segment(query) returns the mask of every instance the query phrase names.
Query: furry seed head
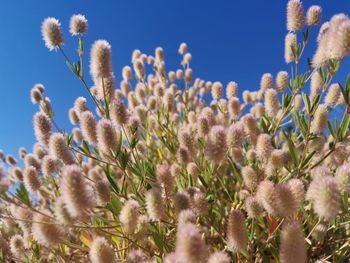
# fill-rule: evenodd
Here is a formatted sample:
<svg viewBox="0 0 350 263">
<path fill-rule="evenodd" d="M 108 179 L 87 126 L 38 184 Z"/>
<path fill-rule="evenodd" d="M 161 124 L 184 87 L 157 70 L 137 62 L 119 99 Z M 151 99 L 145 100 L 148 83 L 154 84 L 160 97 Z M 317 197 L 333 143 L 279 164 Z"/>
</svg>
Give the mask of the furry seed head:
<svg viewBox="0 0 350 263">
<path fill-rule="evenodd" d="M 350 164 L 346 163 L 338 167 L 336 171 L 335 179 L 341 192 L 346 192 L 350 194 Z"/>
<path fill-rule="evenodd" d="M 156 188 L 153 188 L 147 192 L 145 196 L 145 199 L 147 211 L 148 214 L 150 219 L 154 221 L 159 221 L 163 219 L 164 217 L 164 202 L 160 190 Z"/>
<path fill-rule="evenodd" d="M 138 209 L 139 211 L 139 205 L 137 201 L 131 199 L 127 201 L 126 202 L 120 212 L 119 219 L 121 223 L 124 230 L 125 231 L 129 233 L 133 233 L 137 226 L 138 219 L 140 215 Z"/>
<path fill-rule="evenodd" d="M 179 258 L 184 262 L 189 263 L 202 263 L 206 262 L 208 254 L 208 250 L 203 239 L 202 238 L 200 233 L 197 229 L 195 225 L 190 223 L 188 223 L 180 226 L 177 233 L 176 246 L 176 253 Z"/>
<path fill-rule="evenodd" d="M 288 4 L 287 5 L 287 29 L 290 31 L 297 31 L 301 29 L 304 25 L 304 12 L 302 4 L 300 0 L 289 0 Z"/>
<path fill-rule="evenodd" d="M 258 180 L 257 175 L 255 171 L 252 167 L 248 166 L 244 166 L 243 168 L 242 166 L 241 172 L 243 179 L 243 181 L 246 186 L 250 191 L 254 191 L 257 186 L 257 184 Z"/>
<path fill-rule="evenodd" d="M 267 160 L 269 158 L 272 151 L 273 150 L 271 142 L 271 136 L 267 134 L 260 134 L 257 139 L 256 148 L 256 152 L 259 157 L 263 160 Z"/>
<path fill-rule="evenodd" d="M 218 163 L 224 160 L 227 152 L 226 134 L 226 130 L 224 126 L 217 125 L 212 127 L 208 135 L 208 139 L 207 144 L 208 142 L 207 149 L 207 154 L 209 159 L 216 163 Z"/>
<path fill-rule="evenodd" d="M 231 262 L 230 258 L 227 253 L 223 252 L 216 252 L 212 254 L 211 254 L 208 260 L 208 263 L 229 263 Z"/>
<path fill-rule="evenodd" d="M 341 97 L 342 95 L 341 90 L 339 84 L 335 84 L 330 85 L 328 92 L 325 98 L 325 104 L 328 105 L 336 105 Z"/>
<path fill-rule="evenodd" d="M 238 84 L 236 82 L 232 81 L 228 83 L 226 87 L 226 95 L 227 99 L 229 99 L 233 97 L 237 97 L 238 93 Z"/>
<path fill-rule="evenodd" d="M 292 33 L 288 33 L 285 38 L 285 54 L 284 52 L 285 61 L 287 64 L 292 62 L 296 60 L 293 50 L 296 50 L 297 44 L 297 39 L 296 34 Z"/>
<path fill-rule="evenodd" d="M 118 142 L 117 139 L 117 135 L 114 127 L 111 121 L 106 119 L 102 119 L 98 122 L 97 127 L 97 132 L 96 130 L 97 135 L 97 138 L 98 146 L 101 151 L 106 154 L 110 154 L 112 152 L 116 150 Z"/>
<path fill-rule="evenodd" d="M 49 150 L 52 155 L 57 159 L 61 160 L 64 164 L 69 165 L 74 163 L 74 160 L 70 153 L 66 143 L 66 140 L 62 134 L 58 133 L 53 133 L 55 134 L 52 134 L 49 140 Z"/>
<path fill-rule="evenodd" d="M 39 89 L 38 89 L 36 85 L 31 89 L 30 93 L 30 97 L 33 104 L 35 104 L 40 103 L 40 102 L 42 99 L 42 94 Z"/>
<path fill-rule="evenodd" d="M 314 5 L 312 7 L 311 5 L 307 11 L 306 18 L 306 23 L 308 26 L 312 26 L 319 25 L 321 21 L 322 9 L 320 6 Z"/>
<path fill-rule="evenodd" d="M 311 132 L 317 134 L 318 134 L 322 133 L 325 128 L 326 128 L 328 119 L 328 114 L 327 105 L 320 105 L 317 109 L 314 115 L 314 118 L 311 124 Z"/>
<path fill-rule="evenodd" d="M 222 98 L 223 94 L 223 86 L 221 82 L 214 82 L 211 88 L 212 95 L 213 99 L 218 99 Z"/>
<path fill-rule="evenodd" d="M 281 263 L 295 263 L 293 262 L 303 263 L 307 262 L 307 254 L 305 241 L 302 227 L 299 222 L 292 220 L 285 223 L 284 224 L 281 231 L 280 259 Z"/>
<path fill-rule="evenodd" d="M 265 91 L 269 89 L 272 89 L 273 87 L 273 77 L 270 73 L 266 73 L 262 75 L 260 83 L 260 90 Z"/>
<path fill-rule="evenodd" d="M 87 20 L 84 16 L 80 14 L 76 14 L 76 15 L 71 16 L 70 21 L 70 33 L 73 35 L 79 35 L 87 32 L 88 26 Z"/>
<path fill-rule="evenodd" d="M 115 254 L 113 250 L 105 238 L 101 237 L 95 237 L 92 242 L 90 246 L 89 255 L 89 257 L 92 263 L 109 263 L 114 262 L 115 258 Z"/>
<path fill-rule="evenodd" d="M 269 117 L 272 118 L 276 117 L 277 114 L 279 110 L 279 105 L 278 96 L 276 90 L 272 89 L 268 89 L 265 93 L 265 109 Z"/>
<path fill-rule="evenodd" d="M 63 237 L 63 231 L 53 220 L 48 217 L 41 214 L 36 214 L 33 218 L 32 232 L 35 239 L 36 240 L 41 244 L 45 246 L 51 247 L 56 245 L 59 244 Z"/>
<path fill-rule="evenodd" d="M 244 201 L 244 206 L 249 218 L 255 218 L 259 216 L 263 211 L 263 208 L 255 197 L 251 196 L 248 196 Z"/>
<path fill-rule="evenodd" d="M 259 202 L 270 215 L 272 215 L 277 216 L 279 212 L 278 209 L 276 197 L 274 184 L 270 181 L 266 180 L 261 182 L 260 182 L 257 189 L 256 197 Z"/>
<path fill-rule="evenodd" d="M 32 166 L 31 166 L 24 168 L 23 176 L 23 180 L 26 187 L 30 192 L 34 193 L 39 189 L 41 185 L 36 168 Z"/>
<path fill-rule="evenodd" d="M 78 217 L 86 214 L 88 209 L 94 206 L 94 202 L 92 194 L 92 189 L 79 167 L 76 165 L 69 165 L 64 167 L 62 178 L 60 184 L 60 188 L 63 200 L 66 206 L 67 210 L 72 217 Z"/>
<path fill-rule="evenodd" d="M 111 47 L 109 43 L 105 40 L 98 40 L 93 43 L 91 50 L 90 59 L 90 72 L 92 76 L 94 79 L 103 78 L 108 78 L 111 74 L 112 70 L 111 55 Z"/>
<path fill-rule="evenodd" d="M 56 19 L 52 17 L 47 17 L 42 24 L 41 29 L 42 36 L 45 42 L 46 47 L 50 50 L 53 50 L 59 48 L 59 46 L 63 44 L 64 41 L 63 36 L 61 29 L 61 25 L 59 21 Z"/>
<path fill-rule="evenodd" d="M 332 220 L 339 212 L 341 207 L 341 194 L 337 183 L 334 177 L 330 176 L 319 176 L 314 178 L 309 187 L 307 194 L 308 199 L 312 201 L 314 210 L 319 217 L 324 219 L 328 221 Z"/>
<path fill-rule="evenodd" d="M 288 86 L 289 78 L 288 72 L 284 71 L 279 71 L 276 77 L 276 90 L 279 92 L 285 91 Z"/>
<path fill-rule="evenodd" d="M 247 238 L 244 220 L 245 220 L 244 215 L 238 210 L 232 210 L 229 214 L 227 229 L 227 234 L 226 232 L 228 245 L 230 250 L 235 253 L 238 253 L 245 249 L 247 245 Z"/>
<path fill-rule="evenodd" d="M 89 111 L 86 111 L 82 113 L 80 119 L 80 126 L 84 139 L 88 141 L 91 144 L 96 144 L 97 142 L 96 126 L 97 126 L 95 118 L 93 114 Z"/>
<path fill-rule="evenodd" d="M 37 140 L 41 143 L 45 145 L 46 144 L 48 144 L 50 136 L 51 136 L 51 122 L 47 115 L 41 112 L 37 112 L 34 116 L 33 120 L 34 124 L 34 129 Z"/>
</svg>

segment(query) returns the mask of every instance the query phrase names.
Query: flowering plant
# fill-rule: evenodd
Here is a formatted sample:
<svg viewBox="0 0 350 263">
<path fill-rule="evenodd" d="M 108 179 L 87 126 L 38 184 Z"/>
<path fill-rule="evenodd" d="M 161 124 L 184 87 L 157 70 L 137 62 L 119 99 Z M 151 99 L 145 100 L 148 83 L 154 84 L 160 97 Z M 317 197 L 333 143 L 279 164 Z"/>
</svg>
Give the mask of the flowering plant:
<svg viewBox="0 0 350 263">
<path fill-rule="evenodd" d="M 54 119 L 54 109 L 42 83 L 31 88 L 31 101 L 40 108 L 33 118 L 36 140 L 31 154 L 23 148 L 19 149 L 19 156 L 25 161 L 22 169 L 14 157 L 1 152 L 0 157 L 4 165 L 1 169 L 0 257 L 2 261 L 31 262 L 82 262 L 105 263 L 116 262 L 217 263 L 240 262 L 348 262 L 350 255 L 349 235 L 350 231 L 349 197 L 350 191 L 349 137 L 350 111 L 350 77 L 343 83 L 333 83 L 333 79 L 346 56 L 350 54 L 350 20 L 345 14 L 337 14 L 321 26 L 317 39 L 318 46 L 306 72 L 299 72 L 303 53 L 309 41 L 309 30 L 321 22 L 321 7 L 312 5 L 305 14 L 300 0 L 290 0 L 287 5 L 287 34 L 285 40 L 285 61 L 293 67 L 291 73 L 280 71 L 274 81 L 270 72 L 262 75 L 259 91 L 243 91 L 243 102 L 238 98 L 238 84 L 234 81 L 227 83 L 225 91 L 222 83 L 194 79 L 190 66 L 192 57 L 185 42 L 179 46 L 182 68 L 175 71 L 166 71 L 164 50 L 158 46 L 153 57 L 135 49 L 132 55 L 132 67 L 125 66 L 122 71 L 122 81 L 117 89 L 111 59 L 111 46 L 106 40 L 98 40 L 91 46 L 90 71 L 94 86 L 89 88 L 83 71 L 84 51 L 84 38 L 89 25 L 83 15 L 73 15 L 70 22 L 70 33 L 78 39 L 78 58 L 76 64 L 63 50 L 64 39 L 59 21 L 54 18 L 46 18 L 42 25 L 42 33 L 46 46 L 61 53 L 70 69 L 79 79 L 96 108 L 89 109 L 86 97 L 78 97 L 69 111 L 70 122 L 75 126 L 71 133 L 63 131 Z M 336 107 L 344 111 L 342 119 L 331 120 L 329 113 Z M 309 95 L 305 90 L 310 85 Z"/>
</svg>

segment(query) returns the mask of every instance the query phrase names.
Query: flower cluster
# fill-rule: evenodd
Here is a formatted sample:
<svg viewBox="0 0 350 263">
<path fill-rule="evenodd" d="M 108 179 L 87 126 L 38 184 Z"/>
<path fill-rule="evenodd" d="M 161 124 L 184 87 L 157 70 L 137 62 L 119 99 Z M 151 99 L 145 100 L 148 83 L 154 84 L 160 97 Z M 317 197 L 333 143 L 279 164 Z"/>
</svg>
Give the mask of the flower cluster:
<svg viewBox="0 0 350 263">
<path fill-rule="evenodd" d="M 258 91 L 244 90 L 240 99 L 238 82 L 207 81 L 194 77 L 191 66 L 192 56 L 187 45 L 182 42 L 178 51 L 181 57 L 180 69 L 168 71 L 165 62 L 165 53 L 161 47 L 156 48 L 153 56 L 136 50 L 132 53 L 131 66 L 125 66 L 118 81 L 113 71 L 111 45 L 105 40 L 98 40 L 92 44 L 90 55 L 90 72 L 93 85 L 89 86 L 83 71 L 84 39 L 88 29 L 87 20 L 83 15 L 73 15 L 70 22 L 70 33 L 79 40 L 76 64 L 67 56 L 63 48 L 64 40 L 60 22 L 54 18 L 45 19 L 42 26 L 43 38 L 48 49 L 59 51 L 87 92 L 87 97 L 78 97 L 67 114 L 73 127 L 71 132 L 64 132 L 54 120 L 54 108 L 42 84 L 36 84 L 30 92 L 32 102 L 40 108 L 33 118 L 36 141 L 31 152 L 19 148 L 19 163 L 14 155 L 7 155 L 0 151 L 0 260 L 22 262 L 82 262 L 105 263 L 117 262 L 140 263 L 155 262 L 180 263 L 279 262 L 348 262 L 350 255 L 349 237 L 350 229 L 349 197 L 350 193 L 350 134 L 348 130 L 350 122 L 350 77 L 344 84 L 332 82 L 343 60 L 350 52 L 350 19 L 344 14 L 336 14 L 319 28 L 318 47 L 307 72 L 300 72 L 301 58 L 309 40 L 309 32 L 321 23 L 321 6 L 311 6 L 306 13 L 300 0 L 290 0 L 287 5 L 287 33 L 285 39 L 285 61 L 293 67 L 290 75 L 285 69 L 277 73 L 275 79 L 271 73 L 263 73 Z M 330 118 L 334 109 L 344 112 L 342 117 Z"/>
</svg>

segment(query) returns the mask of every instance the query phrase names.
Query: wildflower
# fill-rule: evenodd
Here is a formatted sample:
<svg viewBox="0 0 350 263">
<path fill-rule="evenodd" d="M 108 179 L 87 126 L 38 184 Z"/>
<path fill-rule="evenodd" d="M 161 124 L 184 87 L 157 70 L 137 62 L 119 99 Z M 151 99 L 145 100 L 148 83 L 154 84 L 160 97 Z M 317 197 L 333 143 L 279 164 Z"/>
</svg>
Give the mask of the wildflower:
<svg viewBox="0 0 350 263">
<path fill-rule="evenodd" d="M 128 200 L 124 205 L 120 213 L 119 218 L 120 221 L 124 230 L 125 231 L 129 233 L 133 233 L 136 228 L 139 215 L 138 208 L 139 210 L 139 204 L 134 200 Z"/>
<path fill-rule="evenodd" d="M 62 199 L 66 206 L 67 210 L 72 217 L 78 217 L 86 214 L 88 209 L 94 206 L 94 201 L 92 198 L 92 190 L 90 186 L 87 182 L 80 168 L 76 165 L 69 165 L 64 168 L 60 185 L 60 190 L 62 195 Z"/>
<path fill-rule="evenodd" d="M 260 88 L 262 91 L 266 91 L 266 90 L 274 88 L 273 87 L 273 78 L 271 74 L 270 73 L 266 73 L 262 75 L 260 83 Z"/>
<path fill-rule="evenodd" d="M 335 179 L 341 192 L 345 192 L 350 193 L 350 165 L 347 163 L 338 167 L 336 171 Z"/>
<path fill-rule="evenodd" d="M 229 249 L 235 253 L 238 253 L 245 249 L 247 245 L 247 238 L 245 226 L 244 221 L 244 215 L 238 210 L 232 210 L 229 215 L 227 229 L 227 240 L 229 248 Z"/>
<path fill-rule="evenodd" d="M 279 92 L 281 92 L 285 90 L 288 86 L 288 79 L 289 77 L 288 72 L 284 71 L 279 71 L 276 77 L 276 90 Z"/>
<path fill-rule="evenodd" d="M 115 129 L 110 120 L 105 119 L 101 119 L 98 123 L 96 129 L 98 146 L 101 151 L 107 154 L 116 150 L 118 142 L 117 139 L 117 135 L 115 131 Z"/>
<path fill-rule="evenodd" d="M 263 210 L 263 209 L 259 202 L 258 201 L 255 197 L 250 196 L 245 199 L 244 204 L 245 209 L 247 212 L 249 218 L 255 218 L 261 214 Z"/>
<path fill-rule="evenodd" d="M 290 31 L 297 31 L 301 29 L 304 25 L 304 12 L 302 4 L 300 0 L 289 0 L 288 4 L 287 5 L 287 29 Z"/>
<path fill-rule="evenodd" d="M 40 112 L 37 112 L 34 116 L 34 121 L 33 119 L 34 125 L 34 129 L 36 137 L 39 142 L 43 144 L 48 144 L 49 139 L 51 134 L 51 122 L 49 118 L 44 114 Z"/>
<path fill-rule="evenodd" d="M 41 185 L 40 181 L 38 177 L 38 173 L 36 169 L 32 166 L 31 166 L 24 168 L 24 172 L 23 179 L 24 183 L 27 189 L 32 192 L 36 192 L 40 187 Z"/>
<path fill-rule="evenodd" d="M 55 134 L 52 134 L 49 140 L 49 149 L 51 154 L 57 159 L 62 160 L 63 163 L 69 165 L 74 163 L 74 160 L 69 151 L 66 142 L 66 140 L 62 134 L 58 133 L 53 133 Z"/>
<path fill-rule="evenodd" d="M 229 99 L 233 97 L 237 97 L 238 93 L 238 84 L 236 82 L 232 81 L 228 83 L 226 87 L 226 95 L 227 99 Z"/>
<path fill-rule="evenodd" d="M 98 40 L 93 43 L 91 50 L 90 59 L 90 72 L 94 79 L 102 78 L 108 78 L 111 74 L 112 70 L 111 55 L 111 47 L 109 43 L 105 40 Z"/>
<path fill-rule="evenodd" d="M 33 218 L 34 224 L 33 222 L 32 230 L 34 238 L 41 244 L 47 246 L 54 246 L 58 244 L 62 241 L 63 235 L 62 230 L 53 220 L 46 216 L 41 214 L 36 214 Z"/>
<path fill-rule="evenodd" d="M 207 154 L 209 159 L 216 163 L 223 161 L 226 155 L 227 150 L 226 135 L 226 130 L 223 126 L 217 125 L 212 127 L 208 135 L 208 139 L 207 144 L 208 142 Z"/>
<path fill-rule="evenodd" d="M 179 258 L 183 261 L 189 263 L 201 263 L 206 262 L 208 254 L 207 247 L 202 239 L 200 234 L 196 227 L 190 223 L 186 223 L 188 224 L 181 225 L 177 232 L 176 247 L 176 253 Z"/>
<path fill-rule="evenodd" d="M 102 237 L 95 237 L 90 245 L 89 256 L 92 263 L 107 263 L 114 262 L 115 258 L 115 255 L 113 250 L 109 244 L 108 244 L 106 239 Z"/>
<path fill-rule="evenodd" d="M 299 222 L 292 220 L 287 222 L 283 225 L 281 233 L 280 258 L 281 263 L 298 262 L 302 263 L 307 262 L 307 254 L 305 241 L 303 232 L 302 227 Z"/>
<path fill-rule="evenodd" d="M 275 190 L 274 184 L 270 181 L 267 180 L 260 182 L 258 186 L 256 197 L 259 202 L 269 214 L 276 216 L 277 216 L 279 212 L 277 204 L 277 200 Z"/>
<path fill-rule="evenodd" d="M 223 87 L 221 83 L 219 82 L 214 82 L 211 88 L 212 91 L 212 95 L 213 99 L 220 99 L 223 95 Z"/>
<path fill-rule="evenodd" d="M 164 217 L 164 205 L 163 198 L 162 198 L 160 190 L 156 188 L 153 188 L 147 192 L 145 196 L 147 212 L 151 220 L 155 221 L 159 221 L 163 219 Z"/>
<path fill-rule="evenodd" d="M 271 153 L 273 149 L 271 143 L 271 136 L 267 134 L 260 134 L 257 139 L 256 148 L 256 152 L 259 157 L 264 160 L 268 160 L 266 159 L 269 158 Z"/>
<path fill-rule="evenodd" d="M 73 35 L 78 35 L 83 34 L 87 32 L 88 26 L 87 20 L 84 15 L 78 14 L 74 15 L 70 18 L 70 33 Z"/>
<path fill-rule="evenodd" d="M 97 142 L 97 136 L 96 132 L 97 126 L 95 118 L 91 112 L 90 111 L 86 111 L 82 113 L 80 119 L 80 126 L 84 139 L 88 141 L 88 142 L 92 144 L 96 144 Z"/>
<path fill-rule="evenodd" d="M 311 5 L 307 11 L 306 18 L 306 23 L 308 26 L 312 26 L 319 25 L 321 20 L 322 10 L 323 9 L 319 6 L 315 5 L 312 6 Z"/>
<path fill-rule="evenodd" d="M 251 191 L 253 191 L 257 186 L 257 179 L 258 181 L 257 175 L 253 168 L 252 168 L 249 166 L 244 166 L 243 168 L 242 166 L 241 172 L 243 179 L 243 181 L 247 188 Z"/>
<path fill-rule="evenodd" d="M 52 17 L 47 17 L 42 24 L 41 28 L 41 32 L 46 46 L 49 50 L 53 50 L 58 48 L 62 45 L 64 41 L 62 32 L 61 31 L 61 26 L 60 22 L 56 19 Z"/>
<path fill-rule="evenodd" d="M 341 96 L 342 96 L 341 91 L 339 84 L 333 84 L 329 86 L 328 92 L 325 98 L 325 104 L 328 105 L 336 105 L 338 102 Z"/>
<path fill-rule="evenodd" d="M 311 124 L 311 132 L 317 134 L 321 134 L 325 127 L 326 129 L 328 118 L 328 113 L 327 106 L 325 105 L 320 105 L 317 109 L 314 115 L 314 118 Z"/>
<path fill-rule="evenodd" d="M 187 44 L 185 43 L 181 43 L 179 47 L 179 51 L 178 49 L 179 54 L 184 55 L 187 51 Z"/>
<path fill-rule="evenodd" d="M 208 260 L 208 263 L 230 263 L 230 257 L 226 254 L 228 253 L 222 252 L 216 252 L 212 254 L 211 254 Z"/>
<path fill-rule="evenodd" d="M 293 33 L 288 33 L 285 38 L 285 53 L 284 58 L 285 56 L 285 62 L 288 64 L 296 60 L 295 55 L 295 54 L 293 50 L 296 50 L 297 44 L 297 39 L 295 34 Z"/>
<path fill-rule="evenodd" d="M 276 90 L 272 89 L 268 89 L 265 94 L 265 109 L 269 117 L 273 118 L 276 117 L 277 114 L 279 110 L 279 105 L 278 98 Z"/>
<path fill-rule="evenodd" d="M 307 196 L 309 200 L 312 200 L 314 209 L 316 213 L 319 217 L 324 219 L 328 221 L 333 219 L 337 215 L 340 210 L 341 202 L 341 197 L 339 188 L 336 181 L 334 177 L 328 176 L 319 176 L 314 178 L 308 189 Z"/>
</svg>

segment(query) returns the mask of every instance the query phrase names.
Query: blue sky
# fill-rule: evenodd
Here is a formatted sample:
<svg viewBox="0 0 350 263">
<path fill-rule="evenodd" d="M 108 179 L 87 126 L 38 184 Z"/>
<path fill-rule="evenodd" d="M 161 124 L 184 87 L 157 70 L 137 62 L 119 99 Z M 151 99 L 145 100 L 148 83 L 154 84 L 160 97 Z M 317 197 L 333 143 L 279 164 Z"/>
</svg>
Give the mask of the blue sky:
<svg viewBox="0 0 350 263">
<path fill-rule="evenodd" d="M 177 52 L 179 43 L 186 42 L 193 57 L 191 65 L 195 76 L 207 80 L 227 82 L 234 80 L 239 84 L 240 92 L 244 89 L 258 90 L 261 75 L 267 71 L 274 75 L 280 70 L 290 70 L 283 60 L 285 28 L 285 6 L 288 1 L 266 0 L 220 0 L 214 1 L 204 0 L 156 0 L 148 1 L 142 0 L 118 1 L 114 0 L 94 1 L 90 0 L 60 1 L 35 0 L 30 1 L 16 0 L 2 0 L 0 6 L 0 30 L 1 34 L 0 51 L 1 100 L 0 105 L 0 148 L 9 153 L 17 154 L 17 150 L 21 145 L 30 150 L 35 140 L 33 134 L 32 117 L 38 108 L 30 103 L 29 92 L 34 83 L 43 83 L 46 88 L 46 95 L 52 99 L 56 122 L 67 130 L 71 130 L 67 112 L 77 96 L 88 96 L 81 84 L 73 75 L 66 66 L 61 55 L 56 52 L 50 52 L 45 47 L 40 34 L 40 24 L 45 17 L 54 16 L 61 21 L 66 39 L 65 50 L 72 57 L 78 40 L 69 36 L 68 27 L 70 15 L 77 13 L 84 14 L 89 21 L 89 31 L 86 37 L 87 53 L 93 41 L 100 38 L 108 40 L 113 47 L 113 61 L 117 82 L 121 79 L 121 69 L 124 65 L 129 64 L 132 51 L 137 48 L 148 54 L 152 54 L 156 46 L 164 47 L 168 70 L 176 69 L 181 59 Z M 323 8 L 323 21 L 328 20 L 333 14 L 341 12 L 350 14 L 350 0 L 315 1 L 305 0 L 305 9 L 312 4 L 320 4 Z M 304 55 L 311 57 L 315 48 L 315 37 L 319 28 L 313 28 L 311 34 L 311 42 Z M 338 75 L 338 80 L 343 82 L 350 71 L 349 57 Z"/>
</svg>

